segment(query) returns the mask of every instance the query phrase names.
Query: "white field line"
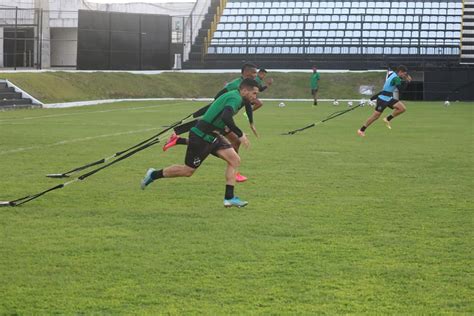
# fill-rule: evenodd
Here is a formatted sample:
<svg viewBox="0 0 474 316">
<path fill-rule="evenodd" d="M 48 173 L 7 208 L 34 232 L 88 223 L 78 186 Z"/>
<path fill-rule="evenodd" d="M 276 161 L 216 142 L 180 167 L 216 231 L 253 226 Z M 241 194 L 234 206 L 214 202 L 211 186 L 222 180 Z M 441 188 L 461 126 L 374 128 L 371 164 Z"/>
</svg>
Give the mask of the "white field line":
<svg viewBox="0 0 474 316">
<path fill-rule="evenodd" d="M 67 140 L 63 140 L 61 141 L 49 144 L 32 146 L 26 147 L 22 147 L 1 151 L 0 152 L 0 156 L 3 155 L 21 152 L 52 147 L 65 145 L 75 143 L 88 141 L 103 138 L 134 134 L 156 130 L 161 128 L 149 128 L 145 129 L 135 130 L 130 131 L 99 135 Z"/>
<path fill-rule="evenodd" d="M 177 103 L 169 103 L 153 105 L 138 107 L 127 108 L 113 109 L 106 110 L 90 111 L 85 111 L 69 113 L 57 114 L 38 116 L 18 118 L 6 119 L 0 120 L 0 124 L 2 122 L 11 122 L 28 120 L 32 120 L 45 118 L 49 118 L 69 116 L 84 114 L 100 113 L 104 113 L 120 111 L 125 111 L 145 109 L 158 107 L 170 105 L 178 105 L 185 104 L 188 102 L 181 102 Z"/>
<path fill-rule="evenodd" d="M 163 70 L 141 71 L 108 70 L 82 70 L 64 69 L 44 69 L 40 70 L 32 69 L 15 70 L 11 69 L 3 69 L 0 73 L 33 73 L 56 72 L 79 73 L 128 73 L 140 75 L 153 75 L 165 73 L 203 73 L 207 74 L 212 73 L 233 73 L 240 74 L 241 69 L 207 69 Z M 370 73 L 374 72 L 378 73 L 387 72 L 386 68 L 382 69 L 376 70 L 360 70 L 356 71 L 352 70 L 344 70 L 318 69 L 318 72 L 323 73 Z M 266 69 L 270 72 L 287 73 L 291 72 L 308 73 L 313 73 L 312 69 Z"/>
<path fill-rule="evenodd" d="M 114 103 L 121 102 L 130 102 L 153 101 L 211 101 L 214 99 L 208 98 L 128 98 L 126 99 L 104 99 L 100 100 L 80 101 L 60 103 L 48 104 L 43 104 L 43 108 L 65 108 L 85 106 Z"/>
<path fill-rule="evenodd" d="M 212 98 L 134 98 L 128 99 L 110 99 L 100 100 L 82 101 L 61 103 L 49 104 L 44 104 L 42 108 L 66 108 L 96 105 L 107 103 L 108 104 L 120 102 L 129 102 L 152 101 L 175 101 L 204 102 L 209 102 L 215 100 Z M 294 98 L 260 98 L 261 101 L 276 101 L 299 102 L 306 102 L 313 101 L 313 99 L 307 98 L 302 98 L 298 99 Z M 340 101 L 358 101 L 364 98 L 361 97 L 360 99 L 337 99 Z M 327 102 L 331 102 L 336 99 L 318 99 L 318 101 Z"/>
</svg>

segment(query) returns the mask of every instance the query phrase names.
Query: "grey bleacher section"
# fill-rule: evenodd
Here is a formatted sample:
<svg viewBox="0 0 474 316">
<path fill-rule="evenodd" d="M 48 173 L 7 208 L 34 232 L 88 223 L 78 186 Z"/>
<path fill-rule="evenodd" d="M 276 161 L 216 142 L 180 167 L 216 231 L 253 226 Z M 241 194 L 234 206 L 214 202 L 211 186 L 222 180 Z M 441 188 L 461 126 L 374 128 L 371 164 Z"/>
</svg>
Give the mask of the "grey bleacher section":
<svg viewBox="0 0 474 316">
<path fill-rule="evenodd" d="M 462 41 L 461 64 L 474 64 L 474 0 L 465 0 L 464 5 L 463 24 L 462 37 Z"/>
<path fill-rule="evenodd" d="M 345 54 L 358 55 L 362 54 L 391 55 L 432 55 L 459 56 L 461 43 L 462 1 L 300 1 L 260 1 L 230 0 L 226 6 L 208 50 L 208 55 L 258 54 L 310 55 L 315 54 L 334 55 Z"/>
</svg>

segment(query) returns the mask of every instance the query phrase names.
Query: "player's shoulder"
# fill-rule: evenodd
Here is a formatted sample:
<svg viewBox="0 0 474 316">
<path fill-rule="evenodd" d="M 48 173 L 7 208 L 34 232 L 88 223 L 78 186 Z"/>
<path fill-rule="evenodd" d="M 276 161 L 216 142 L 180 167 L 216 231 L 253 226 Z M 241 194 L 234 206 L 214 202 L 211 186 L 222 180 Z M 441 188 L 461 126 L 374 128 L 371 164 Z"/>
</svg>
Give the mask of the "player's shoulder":
<svg viewBox="0 0 474 316">
<path fill-rule="evenodd" d="M 242 77 L 237 77 L 239 78 L 235 78 L 235 79 L 231 81 L 231 83 L 235 83 L 240 82 L 242 81 Z"/>
<path fill-rule="evenodd" d="M 226 93 L 225 96 L 228 102 L 236 100 L 236 101 L 241 100 L 242 100 L 242 96 L 241 98 L 239 90 L 233 90 L 231 91 Z"/>
</svg>

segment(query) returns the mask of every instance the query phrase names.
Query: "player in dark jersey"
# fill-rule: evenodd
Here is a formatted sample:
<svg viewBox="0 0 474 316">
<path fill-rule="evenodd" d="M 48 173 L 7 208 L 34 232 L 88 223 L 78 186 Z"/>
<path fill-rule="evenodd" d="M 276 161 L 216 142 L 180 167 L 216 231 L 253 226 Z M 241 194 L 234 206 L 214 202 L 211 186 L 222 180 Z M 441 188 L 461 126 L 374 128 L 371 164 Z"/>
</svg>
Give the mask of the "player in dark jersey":
<svg viewBox="0 0 474 316">
<path fill-rule="evenodd" d="M 314 106 L 318 105 L 317 98 L 319 87 L 320 74 L 319 73 L 316 66 L 314 66 L 312 67 L 313 73 L 310 79 L 311 94 L 312 94 L 314 100 L 313 105 Z"/>
<path fill-rule="evenodd" d="M 407 71 L 407 67 L 400 65 L 395 72 L 390 73 L 386 80 L 382 91 L 377 96 L 377 101 L 374 113 L 368 118 L 366 122 L 357 132 L 359 136 L 365 136 L 365 131 L 373 122 L 379 118 L 384 110 L 388 107 L 394 110 L 390 115 L 383 119 L 387 127 L 391 130 L 391 120 L 406 111 L 406 108 L 404 104 L 393 96 L 393 92 L 397 89 L 400 89 L 403 85 L 402 78 L 407 82 L 411 82 L 411 78 Z"/>
<path fill-rule="evenodd" d="M 225 85 L 223 89 L 218 92 L 214 99 L 215 100 L 224 93 L 235 90 L 238 90 L 240 84 L 245 78 L 255 79 L 257 75 L 257 66 L 251 63 L 245 63 L 241 69 L 241 77 L 235 79 Z M 188 144 L 186 139 L 180 139 L 179 135 L 183 134 L 187 132 L 196 124 L 197 120 L 193 120 L 193 121 L 186 123 L 174 128 L 174 133 L 166 143 L 163 148 L 164 152 L 165 151 L 178 144 L 184 145 Z M 205 113 L 212 103 L 204 107 L 193 113 L 193 117 L 196 118 L 201 117 Z M 250 115 L 249 122 L 253 125 L 253 117 L 254 116 Z"/>
<path fill-rule="evenodd" d="M 271 77 L 268 81 L 264 81 L 267 74 L 268 73 L 266 69 L 260 68 L 255 79 L 259 84 L 259 91 L 262 92 L 266 90 L 267 88 L 273 84 L 273 80 Z M 263 107 L 263 103 L 261 100 L 257 99 L 253 105 L 252 107 L 254 111 L 258 110 L 262 105 Z"/>
<path fill-rule="evenodd" d="M 229 142 L 223 136 L 227 128 L 237 135 L 241 143 L 248 148 L 250 143 L 245 134 L 236 125 L 232 117 L 243 107 L 249 107 L 252 102 L 256 99 L 258 91 L 258 83 L 252 79 L 244 79 L 240 84 L 239 89 L 225 93 L 212 103 L 204 115 L 190 131 L 184 165 L 175 165 L 162 169 L 156 170 L 152 168 L 148 169 L 141 183 L 142 190 L 144 189 L 155 180 L 163 178 L 186 177 L 192 176 L 196 170 L 208 156 L 210 154 L 217 156 L 227 162 L 226 175 L 226 187 L 224 201 L 224 207 L 243 207 L 249 203 L 234 196 L 234 188 L 236 180 L 235 173 L 240 164 L 240 158 L 238 154 Z"/>
<path fill-rule="evenodd" d="M 257 76 L 257 66 L 251 63 L 245 63 L 241 69 L 241 77 L 237 78 L 226 84 L 224 88 L 216 94 L 215 100 L 226 92 L 238 90 L 240 83 L 245 79 L 255 79 Z M 188 139 L 178 136 L 187 132 L 196 124 L 197 120 L 181 125 L 174 129 L 175 133 L 171 135 L 169 139 L 163 147 L 163 152 L 176 145 L 187 145 Z M 236 151 L 238 152 L 240 146 L 239 137 L 230 131 L 227 131 L 225 136 L 231 143 Z M 258 138 L 258 134 L 255 127 L 253 119 L 253 108 L 249 106 L 246 110 L 247 117 L 252 131 Z M 200 117 L 205 113 L 212 103 L 194 112 L 193 117 Z M 237 172 L 236 175 L 237 182 L 243 182 L 247 180 L 247 177 Z M 256 99 L 253 103 L 260 103 L 260 108 L 261 102 Z"/>
</svg>

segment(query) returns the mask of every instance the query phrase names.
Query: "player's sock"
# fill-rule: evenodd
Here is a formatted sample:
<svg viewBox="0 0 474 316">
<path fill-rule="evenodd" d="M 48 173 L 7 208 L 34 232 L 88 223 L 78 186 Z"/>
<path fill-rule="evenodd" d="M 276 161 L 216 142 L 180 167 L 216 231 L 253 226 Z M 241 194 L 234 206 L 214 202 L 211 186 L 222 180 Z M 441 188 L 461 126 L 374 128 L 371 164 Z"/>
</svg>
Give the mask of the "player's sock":
<svg viewBox="0 0 474 316">
<path fill-rule="evenodd" d="M 229 200 L 233 198 L 234 196 L 234 186 L 230 185 L 226 185 L 225 196 L 225 200 Z"/>
<path fill-rule="evenodd" d="M 365 125 L 361 127 L 360 130 L 360 131 L 365 132 L 365 131 L 367 127 Z"/>
<path fill-rule="evenodd" d="M 386 119 L 388 121 L 390 121 L 395 117 L 391 114 L 387 116 Z"/>
<path fill-rule="evenodd" d="M 162 178 L 164 178 L 163 171 L 163 169 L 158 170 L 154 171 L 150 175 L 153 180 L 154 180 Z"/>
<path fill-rule="evenodd" d="M 181 138 L 181 137 L 177 139 L 176 144 L 183 145 L 187 145 L 188 141 L 186 138 Z"/>
</svg>

